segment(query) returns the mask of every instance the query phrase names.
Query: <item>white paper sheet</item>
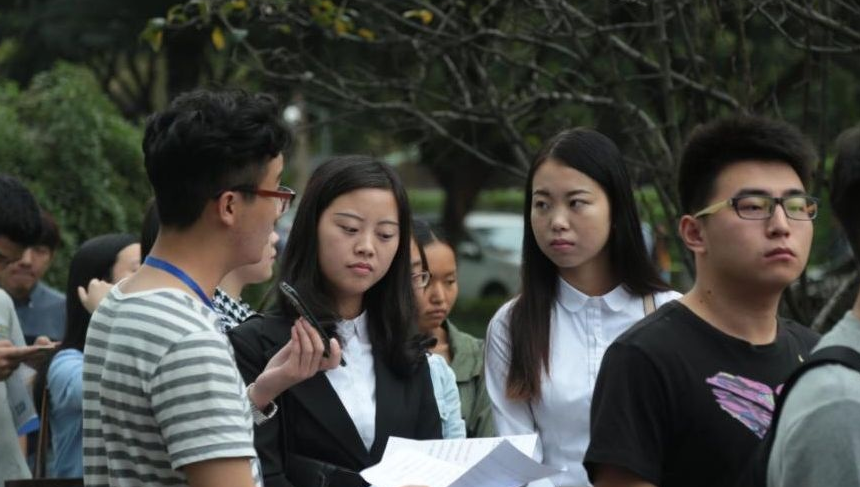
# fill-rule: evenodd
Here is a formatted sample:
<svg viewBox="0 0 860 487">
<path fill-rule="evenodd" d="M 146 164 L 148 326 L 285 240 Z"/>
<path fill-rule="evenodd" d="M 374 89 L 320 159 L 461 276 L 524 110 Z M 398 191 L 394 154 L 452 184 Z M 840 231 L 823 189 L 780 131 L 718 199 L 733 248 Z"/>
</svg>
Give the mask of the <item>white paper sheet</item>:
<svg viewBox="0 0 860 487">
<path fill-rule="evenodd" d="M 537 435 L 521 435 L 523 436 L 477 439 L 417 441 L 394 437 L 390 438 L 381 462 L 361 472 L 362 477 L 375 487 L 399 487 L 405 485 L 422 485 L 430 487 L 472 487 L 478 485 L 485 487 L 515 487 L 558 473 L 557 469 L 539 464 L 529 457 L 534 451 Z"/>
<path fill-rule="evenodd" d="M 383 461 L 390 452 L 406 449 L 422 452 L 439 460 L 453 463 L 464 466 L 469 466 L 477 462 L 490 453 L 497 445 L 506 440 L 525 455 L 531 457 L 535 450 L 537 439 L 537 434 L 511 436 L 449 440 L 414 440 L 397 437 L 390 437 L 383 455 Z"/>
</svg>

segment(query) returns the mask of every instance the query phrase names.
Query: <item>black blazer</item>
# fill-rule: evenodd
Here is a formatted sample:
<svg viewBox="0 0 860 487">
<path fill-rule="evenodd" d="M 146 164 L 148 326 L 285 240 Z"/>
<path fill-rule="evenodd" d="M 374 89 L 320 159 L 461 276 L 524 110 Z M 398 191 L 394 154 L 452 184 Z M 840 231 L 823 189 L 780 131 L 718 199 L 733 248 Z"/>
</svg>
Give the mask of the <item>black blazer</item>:
<svg viewBox="0 0 860 487">
<path fill-rule="evenodd" d="M 414 439 L 441 439 L 441 423 L 426 359 L 410 379 L 404 380 L 398 377 L 377 357 L 374 368 L 376 377 L 376 418 L 374 443 L 368 452 L 346 410 L 323 372 L 290 388 L 277 398 L 279 413 L 261 426 L 255 427 L 255 445 L 261 464 L 266 487 L 308 487 L 368 485 L 355 473 L 380 461 L 390 435 Z M 289 341 L 292 321 L 280 316 L 256 316 L 229 331 L 229 336 L 235 351 L 237 365 L 246 383 L 252 383 L 263 370 L 271 357 Z M 331 473 L 334 466 L 345 470 Z"/>
</svg>

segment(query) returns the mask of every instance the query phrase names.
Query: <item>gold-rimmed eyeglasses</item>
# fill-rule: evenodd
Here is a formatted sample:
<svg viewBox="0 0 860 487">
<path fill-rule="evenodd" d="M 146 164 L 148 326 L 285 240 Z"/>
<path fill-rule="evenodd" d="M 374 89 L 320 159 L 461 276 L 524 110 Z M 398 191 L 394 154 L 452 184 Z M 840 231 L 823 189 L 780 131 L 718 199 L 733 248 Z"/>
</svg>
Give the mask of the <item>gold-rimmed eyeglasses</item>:
<svg viewBox="0 0 860 487">
<path fill-rule="evenodd" d="M 774 197 L 766 195 L 747 195 L 737 196 L 711 205 L 694 214 L 693 218 L 698 218 L 715 213 L 726 207 L 732 207 L 740 218 L 750 220 L 764 220 L 772 217 L 777 206 L 781 206 L 788 218 L 793 220 L 808 221 L 815 219 L 818 212 L 818 199 L 808 195 L 798 194 L 782 197 Z"/>
</svg>

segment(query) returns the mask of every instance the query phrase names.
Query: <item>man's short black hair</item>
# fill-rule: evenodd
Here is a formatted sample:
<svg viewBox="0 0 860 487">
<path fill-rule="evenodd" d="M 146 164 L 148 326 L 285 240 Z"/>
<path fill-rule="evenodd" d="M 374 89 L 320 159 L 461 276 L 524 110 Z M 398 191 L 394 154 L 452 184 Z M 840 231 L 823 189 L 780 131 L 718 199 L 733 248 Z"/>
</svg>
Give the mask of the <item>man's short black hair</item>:
<svg viewBox="0 0 860 487">
<path fill-rule="evenodd" d="M 36 243 L 41 232 L 40 210 L 32 194 L 22 183 L 12 176 L 0 174 L 0 235 L 23 247 L 27 247 Z"/>
<path fill-rule="evenodd" d="M 206 203 L 220 192 L 238 185 L 257 185 L 262 177 L 267 163 L 287 148 L 290 137 L 273 97 L 262 94 L 252 94 L 238 90 L 217 92 L 200 89 L 177 96 L 167 109 L 150 117 L 147 122 L 143 142 L 146 170 L 154 191 L 161 224 L 167 227 L 186 228 L 198 219 Z"/>
<path fill-rule="evenodd" d="M 860 126 L 842 132 L 838 138 L 836 144 L 836 155 L 831 177 L 830 198 L 833 213 L 840 223 L 845 232 L 854 253 L 855 261 L 860 265 Z"/>
<path fill-rule="evenodd" d="M 56 250 L 60 243 L 59 229 L 52 215 L 43 208 L 40 213 L 41 231 L 35 245 L 41 245 L 49 248 L 53 252 Z"/>
<path fill-rule="evenodd" d="M 717 177 L 727 166 L 744 161 L 769 161 L 787 163 L 797 174 L 803 183 L 807 185 L 816 156 L 813 147 L 797 128 L 787 122 L 774 120 L 762 117 L 741 115 L 709 122 L 694 129 L 683 150 L 679 171 L 678 186 L 682 213 L 691 214 L 703 208 L 712 196 Z"/>
</svg>

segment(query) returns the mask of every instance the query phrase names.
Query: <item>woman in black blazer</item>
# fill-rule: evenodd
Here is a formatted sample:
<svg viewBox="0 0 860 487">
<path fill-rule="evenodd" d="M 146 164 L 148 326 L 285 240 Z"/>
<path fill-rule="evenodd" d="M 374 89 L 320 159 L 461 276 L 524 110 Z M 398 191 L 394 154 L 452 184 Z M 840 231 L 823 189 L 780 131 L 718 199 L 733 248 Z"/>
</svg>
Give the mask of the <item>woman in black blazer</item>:
<svg viewBox="0 0 860 487">
<path fill-rule="evenodd" d="M 410 214 L 406 194 L 398 178 L 387 165 L 363 156 L 349 156 L 330 160 L 314 171 L 298 209 L 281 265 L 281 277 L 296 288 L 310 310 L 340 344 L 345 365 L 320 372 L 288 389 L 274 400 L 279 409 L 273 418 L 255 429 L 255 442 L 267 487 L 346 487 L 367 485 L 356 472 L 379 462 L 390 435 L 423 440 L 441 438 L 441 427 L 424 350 L 417 345 L 410 268 Z M 229 332 L 240 372 L 249 384 L 264 370 L 269 359 L 290 340 L 291 328 L 299 317 L 296 311 L 283 296 L 272 314 L 254 317 Z"/>
</svg>

